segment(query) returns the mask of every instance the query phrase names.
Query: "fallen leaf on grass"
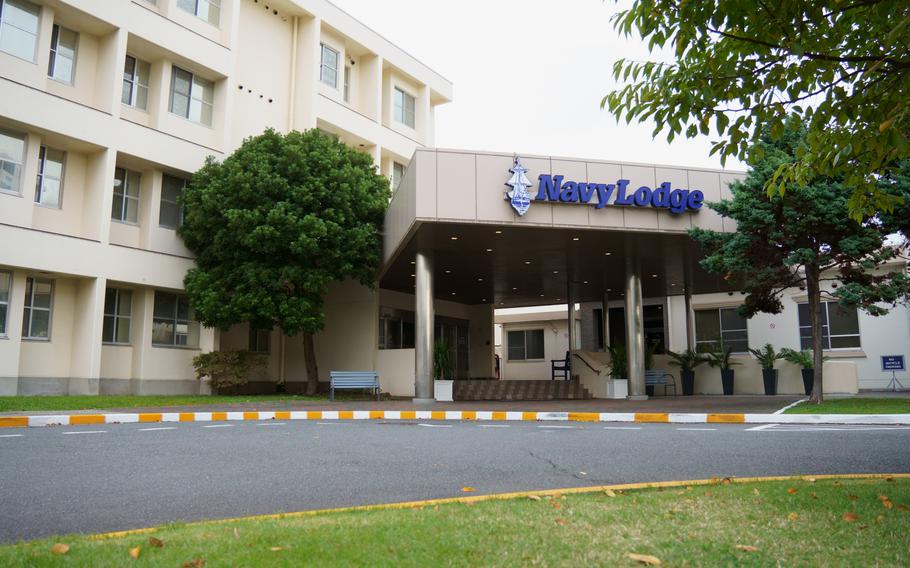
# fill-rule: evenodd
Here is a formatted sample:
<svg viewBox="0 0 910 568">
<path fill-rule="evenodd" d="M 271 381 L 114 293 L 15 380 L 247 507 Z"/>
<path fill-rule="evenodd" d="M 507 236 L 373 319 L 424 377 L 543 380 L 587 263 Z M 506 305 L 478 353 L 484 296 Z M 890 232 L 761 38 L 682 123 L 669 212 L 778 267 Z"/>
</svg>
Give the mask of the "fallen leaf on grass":
<svg viewBox="0 0 910 568">
<path fill-rule="evenodd" d="M 796 521 L 798 518 L 798 514 L 794 512 L 790 512 L 788 515 L 788 519 L 791 521 Z"/>
<path fill-rule="evenodd" d="M 202 558 L 197 558 L 193 560 L 185 562 L 181 565 L 181 568 L 204 568 L 206 561 Z"/>
<path fill-rule="evenodd" d="M 799 491 L 795 488 L 789 488 L 787 491 L 788 493 L 792 495 L 797 493 Z"/>
<path fill-rule="evenodd" d="M 691 486 L 686 486 L 686 491 L 692 491 L 693 489 L 693 487 Z"/>
<path fill-rule="evenodd" d="M 910 511 L 906 505 L 900 504 L 898 504 L 894 506 L 896 509 L 901 511 L 906 512 Z"/>
<path fill-rule="evenodd" d="M 534 501 L 539 501 L 541 500 L 540 496 L 536 495 L 527 495 L 528 499 Z"/>
<path fill-rule="evenodd" d="M 816 492 L 811 492 L 810 495 L 812 499 L 817 499 L 817 495 Z"/>
<path fill-rule="evenodd" d="M 568 522 L 566 519 L 562 518 L 558 518 L 554 521 L 558 524 L 562 526 L 563 526 L 569 523 Z"/>
<path fill-rule="evenodd" d="M 851 495 L 853 494 L 849 495 L 848 494 L 848 498 L 853 501 L 859 500 L 857 495 Z"/>
<path fill-rule="evenodd" d="M 736 549 L 749 552 L 757 552 L 758 548 L 752 545 L 736 544 L 735 547 Z"/>
<path fill-rule="evenodd" d="M 270 547 L 270 551 L 274 552 L 281 551 L 285 550 L 285 547 L 279 546 L 272 546 L 274 547 Z"/>
<path fill-rule="evenodd" d="M 757 496 L 760 495 L 760 492 L 758 488 L 754 488 L 753 490 L 753 494 Z"/>
<path fill-rule="evenodd" d="M 464 492 L 473 492 L 476 490 L 472 487 L 466 486 L 467 487 L 463 487 L 462 490 Z"/>
<path fill-rule="evenodd" d="M 852 512 L 847 512 L 842 515 L 842 520 L 845 522 L 853 522 L 858 521 L 859 517 L 856 513 Z"/>
<path fill-rule="evenodd" d="M 616 493 L 612 490 L 610 489 L 606 489 L 604 493 L 605 493 L 606 496 L 611 497 L 611 498 L 616 497 Z"/>
<path fill-rule="evenodd" d="M 884 516 L 882 515 L 878 515 L 875 520 L 876 524 L 880 524 L 884 519 Z"/>
<path fill-rule="evenodd" d="M 722 484 L 727 485 L 729 485 L 733 483 L 733 478 L 731 477 L 724 477 L 722 480 Z"/>
<path fill-rule="evenodd" d="M 158 548 L 162 548 L 164 545 L 164 541 L 161 540 L 153 536 L 149 538 L 149 542 L 150 546 Z"/>
<path fill-rule="evenodd" d="M 651 555 L 640 554 L 634 553 L 628 553 L 627 556 L 629 559 L 648 565 L 661 565 L 662 561 L 656 557 Z"/>
<path fill-rule="evenodd" d="M 235 538 L 240 538 L 240 534 L 238 529 L 234 527 L 233 532 Z"/>
<path fill-rule="evenodd" d="M 137 546 L 129 549 L 129 557 L 135 560 L 139 558 L 140 552 L 140 548 L 141 547 Z"/>
<path fill-rule="evenodd" d="M 878 499 L 883 502 L 889 500 L 888 496 L 884 495 L 879 495 Z"/>
<path fill-rule="evenodd" d="M 894 505 L 893 504 L 890 500 L 884 500 L 883 499 L 882 504 L 886 509 L 892 509 Z"/>
<path fill-rule="evenodd" d="M 62 555 L 66 554 L 69 550 L 70 546 L 64 543 L 55 543 L 51 548 L 51 553 L 55 555 Z"/>
<path fill-rule="evenodd" d="M 552 501 L 551 504 L 553 508 L 557 509 L 561 508 L 561 503 L 560 503 L 556 501 Z"/>
<path fill-rule="evenodd" d="M 892 482 L 894 481 L 894 477 L 892 476 L 887 476 L 886 478 L 885 476 L 885 481 L 888 482 Z"/>
</svg>

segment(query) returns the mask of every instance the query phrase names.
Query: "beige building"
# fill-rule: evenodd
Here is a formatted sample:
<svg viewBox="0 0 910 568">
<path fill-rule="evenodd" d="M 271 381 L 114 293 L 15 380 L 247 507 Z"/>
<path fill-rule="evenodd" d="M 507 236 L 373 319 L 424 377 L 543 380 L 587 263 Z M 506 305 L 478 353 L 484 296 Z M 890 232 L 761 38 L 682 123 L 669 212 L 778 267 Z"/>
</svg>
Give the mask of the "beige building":
<svg viewBox="0 0 910 568">
<path fill-rule="evenodd" d="M 198 392 L 190 361 L 198 353 L 224 345 L 250 347 L 250 333 L 244 328 L 221 333 L 198 326 L 182 292 L 182 280 L 193 259 L 175 232 L 182 219 L 176 200 L 187 178 L 210 155 L 221 160 L 246 138 L 270 127 L 282 131 L 317 127 L 372 155 L 383 173 L 398 182 L 416 148 L 433 143 L 435 106 L 452 100 L 452 83 L 326 0 L 0 0 L 0 243 L 0 394 L 149 392 Z M 290 339 L 287 354 L 272 372 L 302 381 L 302 359 Z M 259 332 L 252 346 L 278 353 L 284 343 Z M 344 325 L 343 313 L 331 318 L 330 327 Z M 334 363 L 326 354 L 323 369 Z"/>
</svg>

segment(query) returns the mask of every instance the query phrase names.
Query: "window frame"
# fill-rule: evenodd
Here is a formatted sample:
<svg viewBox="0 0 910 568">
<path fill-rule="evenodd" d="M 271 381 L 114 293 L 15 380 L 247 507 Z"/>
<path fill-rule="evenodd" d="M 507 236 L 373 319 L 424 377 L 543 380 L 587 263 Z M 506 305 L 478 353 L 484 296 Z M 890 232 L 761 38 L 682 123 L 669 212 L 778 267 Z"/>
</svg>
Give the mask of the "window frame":
<svg viewBox="0 0 910 568">
<path fill-rule="evenodd" d="M 159 290 L 155 290 L 153 300 L 152 321 L 153 327 L 151 335 L 151 345 L 155 347 L 195 349 L 199 349 L 199 336 L 201 331 L 198 327 L 198 322 L 193 316 L 193 311 L 190 305 L 186 294 Z M 174 297 L 174 307 L 173 316 L 166 319 L 156 314 L 155 306 L 160 295 L 169 295 Z M 170 343 L 161 343 L 155 341 L 155 332 L 154 327 L 159 321 L 168 323 L 172 325 L 172 331 L 171 335 L 172 339 Z M 183 335 L 187 336 L 187 343 L 182 344 L 178 342 L 178 338 L 181 334 L 177 333 L 177 326 L 182 323 L 187 325 L 187 333 Z M 179 319 L 180 303 L 181 299 L 186 300 L 187 314 L 187 319 Z M 196 344 L 190 344 L 189 339 L 192 335 L 191 330 L 194 325 L 197 326 L 196 333 Z"/>
<path fill-rule="evenodd" d="M 183 3 L 179 0 L 176 2 L 177 8 L 202 20 L 215 27 L 220 29 L 221 0 L 188 0 L 193 2 L 193 9 L 189 10 L 186 6 L 180 4 Z M 214 22 L 211 19 L 209 10 L 206 11 L 206 17 L 202 17 L 200 8 L 203 5 L 216 7 L 218 16 Z"/>
<path fill-rule="evenodd" d="M 710 348 L 723 341 L 725 345 L 729 346 L 729 341 L 724 340 L 724 333 L 741 332 L 745 332 L 746 350 L 738 351 L 731 351 L 731 354 L 748 354 L 750 345 L 749 341 L 748 322 L 748 318 L 742 318 L 746 324 L 746 328 L 725 329 L 723 325 L 723 318 L 722 311 L 729 310 L 737 311 L 739 306 L 721 306 L 723 307 L 703 308 L 693 308 L 693 318 L 695 325 L 695 349 L 699 350 L 700 345 Z M 696 314 L 699 312 L 714 312 L 717 317 L 719 335 L 718 339 L 707 340 L 707 339 L 700 340 L 699 335 Z"/>
<path fill-rule="evenodd" d="M 41 23 L 41 6 L 27 0 L 0 0 L 0 36 L 2 36 L 2 32 L 4 25 L 14 28 L 19 31 L 27 34 L 33 36 L 32 52 L 31 57 L 27 59 L 9 51 L 0 49 L 0 51 L 18 59 L 32 63 L 37 63 L 38 40 L 40 35 Z M 3 16 L 5 12 L 4 8 L 10 1 L 15 2 L 18 9 L 22 10 L 23 5 L 27 7 L 26 11 L 32 14 L 36 17 L 36 28 L 34 32 L 19 27 L 7 22 Z"/>
<path fill-rule="evenodd" d="M 169 97 L 168 112 L 195 124 L 201 125 L 213 129 L 214 121 L 215 89 L 215 82 L 209 80 L 176 65 L 171 65 L 171 81 L 169 91 Z M 178 73 L 189 75 L 188 85 L 190 90 L 186 93 L 178 93 L 182 97 L 186 97 L 186 114 L 176 111 L 174 107 Z M 200 105 L 199 120 L 192 119 L 194 101 Z M 211 102 L 207 102 L 204 96 L 206 88 L 211 88 Z M 209 108 L 209 122 L 204 121 L 205 115 L 201 110 L 207 107 Z M 197 94 L 200 89 L 203 94 L 200 98 Z"/>
<path fill-rule="evenodd" d="M 538 362 L 546 360 L 546 349 L 544 328 L 529 328 L 525 329 L 506 329 L 506 360 L 512 362 Z M 540 358 L 528 358 L 528 337 L 529 333 L 536 333 L 539 332 L 541 337 L 541 346 L 542 352 Z M 518 334 L 522 334 L 522 357 L 512 357 L 512 334 Z"/>
<path fill-rule="evenodd" d="M 55 149 L 42 144 L 39 149 L 39 155 L 38 170 L 36 178 L 36 189 L 34 203 L 40 206 L 59 209 L 62 208 L 66 162 L 66 151 Z M 59 185 L 56 204 L 43 203 L 42 198 L 44 193 L 43 188 L 45 179 L 56 179 L 52 177 L 49 177 L 45 171 L 47 160 L 47 153 L 50 152 L 57 152 L 61 154 L 60 165 L 60 178 L 58 179 Z"/>
<path fill-rule="evenodd" d="M 270 354 L 272 329 L 261 329 L 249 324 L 249 340 L 248 349 L 251 353 L 264 354 Z M 265 348 L 263 351 L 261 342 L 264 337 Z"/>
<path fill-rule="evenodd" d="M 114 183 L 113 190 L 113 195 L 111 215 L 111 220 L 116 222 L 134 225 L 138 225 L 141 200 L 141 183 L 142 173 L 120 166 L 116 166 L 114 180 L 118 182 L 117 173 L 123 171 L 123 178 L 119 187 L 119 195 L 121 200 L 119 216 L 114 216 L 114 209 L 118 195 L 118 186 Z M 126 218 L 126 212 L 129 210 L 127 206 L 129 200 L 134 200 L 135 204 L 136 220 L 131 220 Z M 135 196 L 130 195 L 128 192 L 131 187 L 129 182 L 131 173 L 137 177 Z"/>
<path fill-rule="evenodd" d="M 320 42 L 320 69 L 319 76 L 320 82 L 334 89 L 338 90 L 338 70 L 341 52 L 333 47 L 324 42 Z M 334 67 L 328 67 L 325 56 L 327 51 L 331 52 L 334 56 Z M 330 69 L 334 74 L 332 82 L 327 81 L 325 73 L 326 69 Z"/>
<path fill-rule="evenodd" d="M 111 328 L 113 333 L 112 339 L 108 340 L 104 335 L 105 326 L 102 324 L 102 344 L 107 345 L 128 346 L 132 344 L 132 310 L 133 290 L 112 287 L 108 287 L 106 291 L 103 318 L 106 323 L 107 318 L 112 318 L 113 324 Z M 130 294 L 128 315 L 123 315 L 119 314 L 123 292 Z M 125 342 L 117 341 L 118 333 L 120 328 L 121 320 L 126 320 L 127 330 L 127 339 Z M 108 313 L 107 306 L 107 294 L 108 290 L 114 292 L 114 304 L 112 313 Z"/>
<path fill-rule="evenodd" d="M 416 97 L 398 86 L 395 85 L 393 99 L 393 116 L 395 121 L 412 129 L 416 129 Z M 410 122 L 408 122 L 408 100 L 411 104 L 410 115 Z M 399 105 L 399 95 L 401 99 L 401 103 Z"/>
<path fill-rule="evenodd" d="M 159 203 L 159 227 L 173 230 L 177 230 L 183 223 L 184 215 L 183 206 L 177 201 L 173 201 L 169 199 L 165 199 L 164 190 L 165 178 L 169 178 L 177 180 L 182 180 L 183 184 L 178 195 L 182 194 L 188 184 L 189 180 L 165 173 L 162 177 L 161 189 Z M 179 218 L 176 226 L 167 225 L 162 222 L 162 213 L 161 204 L 164 203 L 173 204 L 177 209 Z"/>
<path fill-rule="evenodd" d="M 834 304 L 836 308 L 843 309 L 836 301 L 831 301 L 821 300 L 821 307 L 823 311 L 824 322 L 822 326 L 822 347 L 823 351 L 856 351 L 862 349 L 862 337 L 859 320 L 859 314 L 857 308 L 853 308 L 856 317 L 857 331 L 855 334 L 830 334 L 830 305 Z M 806 348 L 811 349 L 811 319 L 804 325 L 800 317 L 800 306 L 809 306 L 808 301 L 797 302 L 797 319 L 800 345 L 800 349 L 803 349 L 803 338 L 807 336 L 810 343 Z M 856 338 L 858 345 L 847 347 L 831 347 L 831 338 Z M 804 329 L 808 330 L 808 336 L 803 335 Z M 806 314 L 809 319 L 811 314 Z"/>
<path fill-rule="evenodd" d="M 393 193 L 397 190 L 403 180 L 404 175 L 407 169 L 406 165 L 399 162 L 393 160 L 392 176 L 391 181 L 392 189 Z M 396 173 L 396 169 L 400 169 L 400 173 Z"/>
<path fill-rule="evenodd" d="M 0 156 L 0 170 L 4 163 L 8 163 L 13 164 L 18 167 L 18 172 L 16 178 L 16 189 L 6 189 L 0 188 L 0 192 L 12 195 L 22 196 L 22 175 L 24 171 L 25 155 L 28 149 L 28 138 L 27 134 L 17 134 L 12 131 L 0 128 L 0 135 L 17 140 L 21 141 L 22 150 L 18 162 L 8 161 Z"/>
<path fill-rule="evenodd" d="M 0 270 L 0 284 L 2 284 L 4 275 L 6 276 L 6 296 L 5 301 L 1 295 L 0 298 L 0 308 L 2 308 L 2 318 L 0 318 L 0 337 L 4 338 L 8 338 L 8 329 L 10 309 L 10 299 L 12 295 L 13 281 L 13 276 L 11 271 L 4 270 Z M 0 291 L 2 291 L 2 286 L 0 286 Z"/>
<path fill-rule="evenodd" d="M 52 279 L 28 276 L 26 279 L 25 300 L 23 307 L 23 319 L 22 340 L 35 341 L 50 342 L 52 336 L 54 297 L 55 281 Z M 33 335 L 33 315 L 36 310 L 48 312 L 47 334 L 43 337 Z M 47 308 L 34 306 L 35 288 L 35 283 L 50 283 L 49 304 Z"/>
<path fill-rule="evenodd" d="M 151 74 L 151 64 L 131 54 L 127 53 L 124 60 L 123 83 L 123 87 L 129 86 L 129 102 L 123 102 L 123 90 L 121 90 L 121 104 L 147 112 L 148 102 L 149 86 Z M 145 92 L 145 106 L 138 105 L 138 94 L 143 88 Z M 147 66 L 147 73 L 146 82 L 142 84 L 140 70 L 141 65 Z M 129 60 L 133 60 L 132 71 L 128 78 L 125 66 Z"/>
<path fill-rule="evenodd" d="M 51 41 L 48 68 L 48 78 L 63 84 L 73 86 L 75 82 L 76 68 L 78 57 L 79 32 L 63 26 L 54 22 L 52 29 Z M 67 57 L 59 54 L 60 35 L 64 31 L 74 34 L 70 72 L 70 77 L 66 79 L 61 78 L 56 75 L 57 63 L 57 57 Z"/>
</svg>

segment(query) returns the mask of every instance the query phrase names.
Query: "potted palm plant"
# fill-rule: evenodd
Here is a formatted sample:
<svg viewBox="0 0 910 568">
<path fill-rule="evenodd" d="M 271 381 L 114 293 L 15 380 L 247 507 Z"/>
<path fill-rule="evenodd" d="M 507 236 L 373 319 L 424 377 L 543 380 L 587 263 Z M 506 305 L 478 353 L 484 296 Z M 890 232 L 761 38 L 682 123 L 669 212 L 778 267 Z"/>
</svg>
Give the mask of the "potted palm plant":
<svg viewBox="0 0 910 568">
<path fill-rule="evenodd" d="M 781 353 L 784 360 L 801 367 L 801 373 L 804 386 L 804 391 L 807 396 L 811 395 L 814 379 L 814 371 L 813 352 L 809 349 L 799 351 L 787 348 L 784 348 Z"/>
<path fill-rule="evenodd" d="M 609 371 L 611 377 L 615 380 L 624 380 L 628 379 L 628 371 L 626 350 L 623 344 L 611 345 L 606 348 L 610 355 Z"/>
<path fill-rule="evenodd" d="M 450 346 L 448 341 L 444 339 L 437 339 L 434 344 L 433 354 L 434 366 L 434 390 L 435 400 L 449 402 L 453 401 L 453 363 L 450 351 Z"/>
<path fill-rule="evenodd" d="M 734 371 L 731 366 L 737 363 L 730 361 L 731 353 L 731 348 L 727 346 L 721 341 L 714 349 L 705 353 L 706 361 L 711 367 L 719 368 L 721 376 L 723 392 L 724 395 L 733 395 Z"/>
<path fill-rule="evenodd" d="M 667 353 L 672 360 L 670 364 L 680 368 L 680 375 L 682 386 L 683 395 L 690 396 L 694 394 L 695 367 L 705 362 L 704 355 L 691 348 L 681 352 L 676 352 L 668 350 Z"/>
<path fill-rule="evenodd" d="M 762 372 L 765 395 L 777 395 L 778 370 L 773 367 L 777 360 L 783 358 L 783 352 L 776 352 L 772 344 L 767 343 L 760 349 L 749 348 L 749 350 L 756 358 L 762 367 Z"/>
</svg>

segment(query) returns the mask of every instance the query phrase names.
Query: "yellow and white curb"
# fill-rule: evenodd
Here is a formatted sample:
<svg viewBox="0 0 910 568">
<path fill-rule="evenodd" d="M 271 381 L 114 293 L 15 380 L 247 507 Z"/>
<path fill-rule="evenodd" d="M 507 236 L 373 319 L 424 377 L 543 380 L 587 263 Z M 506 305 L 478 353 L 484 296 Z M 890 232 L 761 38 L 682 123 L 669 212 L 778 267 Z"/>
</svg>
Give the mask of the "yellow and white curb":
<svg viewBox="0 0 910 568">
<path fill-rule="evenodd" d="M 288 420 L 422 420 L 445 421 L 530 421 L 626 423 L 721 424 L 851 424 L 876 425 L 910 425 L 910 414 L 880 414 L 874 415 L 846 414 L 760 414 L 726 413 L 629 413 L 485 411 L 456 410 L 450 411 L 410 410 L 339 410 L 335 411 L 261 411 L 215 412 L 76 414 L 16 416 L 0 416 L 0 427 L 28 427 L 144 423 Z"/>
</svg>

